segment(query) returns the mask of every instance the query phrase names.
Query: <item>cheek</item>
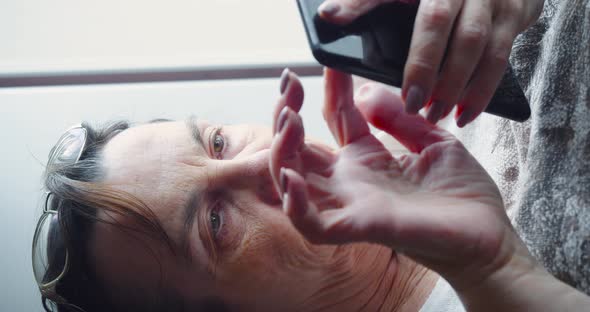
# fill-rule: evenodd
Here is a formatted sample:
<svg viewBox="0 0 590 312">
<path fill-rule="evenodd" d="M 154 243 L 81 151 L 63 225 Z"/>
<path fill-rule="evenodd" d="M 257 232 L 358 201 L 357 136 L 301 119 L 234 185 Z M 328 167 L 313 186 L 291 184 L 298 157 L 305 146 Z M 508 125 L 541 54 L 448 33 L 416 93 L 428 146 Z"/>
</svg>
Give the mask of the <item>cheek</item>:
<svg viewBox="0 0 590 312">
<path fill-rule="evenodd" d="M 261 205 L 243 207 L 239 217 L 245 229 L 243 238 L 236 251 L 226 263 L 223 270 L 234 284 L 239 278 L 250 283 L 247 287 L 252 287 L 252 282 L 257 280 L 257 284 L 266 284 L 266 279 L 276 277 L 276 274 L 285 273 L 287 260 L 304 250 L 303 238 L 292 225 L 289 219 L 279 210 Z"/>
</svg>

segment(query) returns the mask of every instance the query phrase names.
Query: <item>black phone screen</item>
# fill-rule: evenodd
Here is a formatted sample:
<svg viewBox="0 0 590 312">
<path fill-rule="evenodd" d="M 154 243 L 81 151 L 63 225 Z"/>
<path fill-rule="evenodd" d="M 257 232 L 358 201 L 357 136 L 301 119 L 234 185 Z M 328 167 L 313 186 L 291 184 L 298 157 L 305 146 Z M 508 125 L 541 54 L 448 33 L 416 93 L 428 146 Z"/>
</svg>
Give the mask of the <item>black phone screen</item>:
<svg viewBox="0 0 590 312">
<path fill-rule="evenodd" d="M 409 48 L 414 21 L 417 10 L 417 4 L 393 3 L 375 10 L 346 26 L 338 26 L 325 21 L 318 16 L 317 9 L 324 0 L 300 0 L 299 5 L 314 55 L 322 64 L 399 87 L 402 81 L 403 71 Z"/>
</svg>

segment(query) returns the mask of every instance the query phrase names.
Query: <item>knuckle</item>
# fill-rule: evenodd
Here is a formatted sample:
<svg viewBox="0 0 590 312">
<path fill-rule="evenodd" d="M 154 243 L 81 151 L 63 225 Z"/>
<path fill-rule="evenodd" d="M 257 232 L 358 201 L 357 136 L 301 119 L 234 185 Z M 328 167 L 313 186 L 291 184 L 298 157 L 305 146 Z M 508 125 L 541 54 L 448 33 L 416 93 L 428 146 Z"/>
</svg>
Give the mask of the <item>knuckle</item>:
<svg viewBox="0 0 590 312">
<path fill-rule="evenodd" d="M 426 22 L 427 26 L 434 28 L 446 27 L 452 23 L 452 10 L 451 6 L 449 2 L 444 0 L 430 0 L 425 8 L 423 14 L 423 20 Z"/>
<path fill-rule="evenodd" d="M 437 105 L 443 105 L 445 108 L 445 110 L 455 105 L 459 98 L 461 90 L 456 86 L 448 87 L 450 86 L 437 85 L 432 97 L 435 103 L 440 103 Z"/>
<path fill-rule="evenodd" d="M 421 57 L 413 57 L 407 61 L 406 68 L 407 71 L 412 72 L 421 76 L 426 74 L 426 76 L 438 71 L 438 66 L 433 62 L 427 58 Z"/>
<path fill-rule="evenodd" d="M 524 9 L 525 1 L 511 0 L 513 1 L 508 1 L 507 4 L 506 12 L 509 13 L 514 16 L 521 16 L 524 11 Z"/>
<path fill-rule="evenodd" d="M 487 42 L 489 38 L 490 31 L 490 27 L 486 25 L 478 23 L 471 23 L 462 27 L 458 30 L 458 34 L 459 40 L 464 42 L 467 46 L 474 46 L 481 45 Z"/>
<path fill-rule="evenodd" d="M 512 0 L 504 2 L 499 8 L 498 11 L 498 19 L 513 25 L 518 28 L 519 31 L 523 30 L 537 19 L 538 15 L 535 18 L 535 8 L 529 8 L 525 7 L 530 5 L 524 1 Z"/>
<path fill-rule="evenodd" d="M 385 3 L 389 1 L 379 0 L 373 0 L 369 1 L 363 0 L 354 0 L 352 1 L 343 1 L 343 5 L 344 4 L 353 12 L 358 13 L 356 14 L 361 14 L 365 13 L 369 11 L 373 8 L 383 3 Z"/>
<path fill-rule="evenodd" d="M 364 6 L 366 1 L 355 0 L 357 1 L 347 1 L 345 2 L 343 1 L 344 4 L 348 6 L 349 9 L 355 12 L 361 13 L 363 12 L 358 12 L 363 8 L 363 4 Z M 372 0 L 371 2 L 373 2 Z"/>
</svg>

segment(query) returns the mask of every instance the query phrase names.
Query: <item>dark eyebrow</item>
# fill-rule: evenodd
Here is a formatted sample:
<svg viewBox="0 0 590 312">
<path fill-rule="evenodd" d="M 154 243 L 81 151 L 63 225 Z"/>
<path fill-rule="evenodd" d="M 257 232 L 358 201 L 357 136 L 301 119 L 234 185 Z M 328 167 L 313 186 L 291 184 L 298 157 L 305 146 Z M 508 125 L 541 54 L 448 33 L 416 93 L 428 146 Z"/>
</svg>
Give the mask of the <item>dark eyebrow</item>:
<svg viewBox="0 0 590 312">
<path fill-rule="evenodd" d="M 197 212 L 201 206 L 205 204 L 202 200 L 202 192 L 198 186 L 192 190 L 188 199 L 182 209 L 184 220 L 183 228 L 180 245 L 182 252 L 187 259 L 192 262 L 193 259 L 191 250 L 190 241 L 191 234 Z M 193 141 L 201 148 L 205 151 L 205 145 L 202 139 L 200 131 L 197 125 L 197 120 L 196 116 L 192 115 L 185 121 L 185 123 Z"/>
<path fill-rule="evenodd" d="M 201 201 L 202 197 L 202 193 L 199 189 L 194 189 L 191 193 L 183 209 L 183 213 L 184 221 L 180 247 L 184 255 L 191 263 L 193 258 L 190 245 L 190 236 L 194 223 L 196 213 L 200 206 L 205 204 Z"/>
<path fill-rule="evenodd" d="M 192 115 L 190 115 L 185 122 L 191 136 L 197 145 L 201 147 L 204 150 L 206 150 L 205 145 L 202 139 L 200 131 L 197 125 L 197 120 L 196 116 Z"/>
</svg>

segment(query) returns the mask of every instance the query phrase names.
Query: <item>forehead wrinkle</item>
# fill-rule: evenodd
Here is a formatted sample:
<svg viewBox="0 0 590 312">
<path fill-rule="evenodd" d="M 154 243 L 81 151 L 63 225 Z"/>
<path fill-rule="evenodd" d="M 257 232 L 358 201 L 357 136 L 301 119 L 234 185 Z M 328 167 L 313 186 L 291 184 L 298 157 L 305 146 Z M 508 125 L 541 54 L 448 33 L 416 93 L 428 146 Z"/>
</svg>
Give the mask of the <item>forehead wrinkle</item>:
<svg viewBox="0 0 590 312">
<path fill-rule="evenodd" d="M 183 208 L 194 186 L 206 184 L 206 174 L 201 172 L 205 165 L 201 151 L 195 149 L 194 139 L 183 122 L 144 125 L 128 129 L 124 136 L 113 138 L 107 151 L 109 172 L 107 179 L 108 183 L 132 194 L 139 198 L 151 207 L 170 237 L 178 244 L 185 235 L 182 235 L 186 217 Z"/>
<path fill-rule="evenodd" d="M 200 200 L 199 194 L 206 188 L 206 180 L 200 166 L 191 166 L 177 163 L 168 168 L 170 174 L 163 174 L 159 182 L 158 191 L 152 192 L 151 196 L 158 213 L 158 217 L 169 234 L 172 239 L 181 247 L 183 252 L 187 250 L 186 248 L 190 240 L 187 241 L 187 234 L 186 230 L 188 223 L 194 220 L 194 209 L 188 209 L 188 207 L 198 207 Z M 162 192 L 168 195 L 162 197 Z"/>
</svg>

